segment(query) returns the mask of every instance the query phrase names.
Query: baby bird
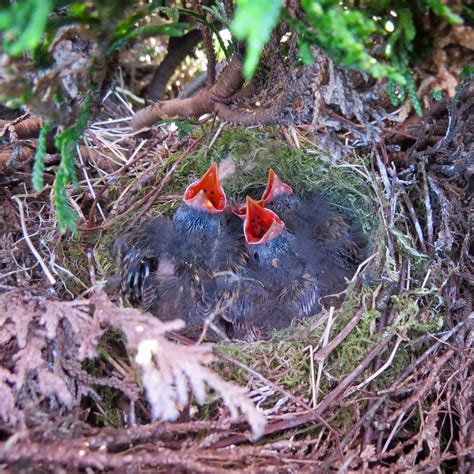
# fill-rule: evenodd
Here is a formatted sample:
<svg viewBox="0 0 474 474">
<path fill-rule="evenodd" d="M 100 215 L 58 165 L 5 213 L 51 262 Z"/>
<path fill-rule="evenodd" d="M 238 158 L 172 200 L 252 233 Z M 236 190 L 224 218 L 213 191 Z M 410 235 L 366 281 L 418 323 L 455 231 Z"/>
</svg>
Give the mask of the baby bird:
<svg viewBox="0 0 474 474">
<path fill-rule="evenodd" d="M 185 321 L 190 331 L 202 325 L 205 308 L 203 300 L 203 283 L 211 277 L 213 272 L 224 271 L 238 271 L 246 260 L 243 238 L 232 226 L 233 216 L 225 211 L 226 205 L 226 197 L 219 180 L 216 164 L 212 164 L 203 177 L 189 186 L 184 193 L 184 202 L 176 212 L 172 221 L 160 217 L 147 222 L 137 232 L 138 236 L 131 239 L 134 243 L 123 258 L 124 270 L 122 280 L 123 291 L 133 302 L 141 304 L 145 309 L 164 320 L 179 318 Z"/>
<path fill-rule="evenodd" d="M 279 214 L 286 223 L 289 231 L 295 235 L 297 251 L 305 260 L 318 281 L 321 295 L 323 296 L 333 293 L 338 293 L 346 287 L 346 280 L 351 278 L 362 259 L 363 247 L 366 245 L 361 231 L 356 222 L 336 212 L 330 204 L 319 195 L 313 194 L 302 200 L 295 196 L 291 187 L 283 182 L 272 169 L 270 169 L 266 188 L 261 199 L 265 206 Z"/>
<path fill-rule="evenodd" d="M 268 337 L 270 330 L 287 328 L 293 319 L 309 316 L 317 311 L 318 287 L 315 279 L 307 270 L 304 262 L 297 253 L 295 248 L 296 240 L 285 228 L 285 224 L 276 213 L 262 207 L 258 202 L 247 197 L 244 230 L 249 262 L 236 275 L 219 277 L 214 285 L 227 290 L 221 293 L 221 298 L 213 296 L 218 301 L 224 299 L 227 304 L 220 304 L 224 308 L 220 316 L 232 326 L 234 338 L 252 341 Z"/>
</svg>

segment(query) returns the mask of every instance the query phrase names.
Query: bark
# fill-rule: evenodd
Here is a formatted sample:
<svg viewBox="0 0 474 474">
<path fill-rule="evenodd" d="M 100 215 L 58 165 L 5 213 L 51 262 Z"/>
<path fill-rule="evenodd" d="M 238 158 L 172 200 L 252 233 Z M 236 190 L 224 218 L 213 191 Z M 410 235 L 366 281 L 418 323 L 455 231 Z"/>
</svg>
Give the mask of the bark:
<svg viewBox="0 0 474 474">
<path fill-rule="evenodd" d="M 167 54 L 155 71 L 148 89 L 148 95 L 150 99 L 155 101 L 163 98 L 167 84 L 180 63 L 191 53 L 202 39 L 202 32 L 196 29 L 180 37 L 171 37 L 169 41 L 168 50 Z"/>
<path fill-rule="evenodd" d="M 162 119 L 177 117 L 183 117 L 188 118 L 201 116 L 207 113 L 211 113 L 217 110 L 217 104 L 224 102 L 232 97 L 241 87 L 244 81 L 242 74 L 242 57 L 240 53 L 236 53 L 218 80 L 213 86 L 202 89 L 194 96 L 190 98 L 180 99 L 173 99 L 166 101 L 158 102 L 143 109 L 136 113 L 132 121 L 132 126 L 134 130 L 139 130 L 150 126 Z"/>
<path fill-rule="evenodd" d="M 311 122 L 314 113 L 320 113 L 322 108 L 318 104 L 318 90 L 327 79 L 327 63 L 325 54 L 317 52 L 314 65 L 307 67 L 289 67 L 280 57 L 280 43 L 274 40 L 263 54 L 259 69 L 250 83 L 244 85 L 242 71 L 242 63 L 243 45 L 237 44 L 235 53 L 228 65 L 224 67 L 216 82 L 211 85 L 212 77 L 208 78 L 207 85 L 192 96 L 180 97 L 170 100 L 157 102 L 137 112 L 132 121 L 132 128 L 136 131 L 146 128 L 163 119 L 184 118 L 198 118 L 203 115 L 215 113 L 220 119 L 243 126 L 306 123 Z M 298 60 L 298 50 L 296 46 L 292 49 L 292 64 Z"/>
<path fill-rule="evenodd" d="M 203 42 L 206 54 L 207 62 L 207 85 L 211 86 L 215 83 L 216 75 L 216 56 L 213 45 L 212 39 L 212 35 L 210 30 L 204 27 L 203 32 Z M 208 15 L 207 20 L 211 22 L 210 15 Z"/>
<path fill-rule="evenodd" d="M 40 117 L 29 116 L 27 113 L 11 121 L 0 120 L 0 136 L 8 136 L 10 140 L 19 139 L 37 138 L 43 125 L 43 119 Z"/>
</svg>

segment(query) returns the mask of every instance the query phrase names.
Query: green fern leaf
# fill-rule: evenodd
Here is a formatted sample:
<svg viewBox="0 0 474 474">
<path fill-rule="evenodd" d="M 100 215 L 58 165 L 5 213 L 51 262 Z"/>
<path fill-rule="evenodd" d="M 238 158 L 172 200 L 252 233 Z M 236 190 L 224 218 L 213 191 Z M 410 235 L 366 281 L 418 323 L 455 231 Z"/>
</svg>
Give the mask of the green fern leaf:
<svg viewBox="0 0 474 474">
<path fill-rule="evenodd" d="M 269 39 L 273 29 L 279 21 L 280 13 L 283 4 L 283 0 L 238 0 L 236 13 L 231 28 L 233 33 L 238 39 L 247 39 L 247 48 L 243 68 L 244 77 L 249 78 L 252 76 L 256 69 L 264 46 Z"/>
<path fill-rule="evenodd" d="M 54 202 L 59 229 L 62 234 L 64 234 L 68 228 L 72 232 L 74 236 L 77 236 L 78 230 L 77 222 L 78 220 L 78 215 L 70 206 L 67 199 L 66 186 L 68 184 L 69 178 L 65 169 L 60 166 L 57 171 L 53 187 L 54 195 Z"/>
<path fill-rule="evenodd" d="M 51 123 L 45 123 L 40 132 L 38 140 L 38 144 L 34 159 L 34 162 L 32 174 L 32 184 L 35 191 L 39 191 L 43 187 L 44 181 L 44 158 L 46 151 L 47 139 L 47 135 L 49 134 L 53 127 Z"/>
<path fill-rule="evenodd" d="M 0 32 L 7 32 L 8 34 L 3 35 L 3 48 L 8 55 L 13 56 L 18 56 L 22 54 L 26 51 L 33 51 L 40 42 L 46 26 L 48 16 L 53 7 L 53 0 L 29 0 L 24 2 L 14 2 L 7 11 L 5 10 L 0 13 Z"/>
</svg>

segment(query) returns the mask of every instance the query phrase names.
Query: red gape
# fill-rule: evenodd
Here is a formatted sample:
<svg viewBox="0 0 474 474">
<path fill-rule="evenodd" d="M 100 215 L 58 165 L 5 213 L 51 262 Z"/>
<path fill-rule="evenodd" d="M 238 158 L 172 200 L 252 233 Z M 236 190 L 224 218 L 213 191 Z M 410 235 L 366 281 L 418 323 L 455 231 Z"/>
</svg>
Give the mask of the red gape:
<svg viewBox="0 0 474 474">
<path fill-rule="evenodd" d="M 285 225 L 283 221 L 272 211 L 263 207 L 259 201 L 252 200 L 250 197 L 247 197 L 246 204 L 246 212 L 244 226 L 244 234 L 248 244 L 263 244 L 278 236 L 283 232 Z"/>
<path fill-rule="evenodd" d="M 269 171 L 267 185 L 265 190 L 262 196 L 262 201 L 264 201 L 264 205 L 273 201 L 275 197 L 281 194 L 293 194 L 292 188 L 287 184 L 282 182 L 278 175 L 270 167 Z"/>
<path fill-rule="evenodd" d="M 184 193 L 184 200 L 187 205 L 203 209 L 211 213 L 218 213 L 224 211 L 226 204 L 226 196 L 219 179 L 216 163 L 213 163 L 203 176 L 203 177 L 189 186 Z"/>
<path fill-rule="evenodd" d="M 282 182 L 278 175 L 270 167 L 268 176 L 267 185 L 260 200 L 256 201 L 259 204 L 264 207 L 273 201 L 275 197 L 281 194 L 293 194 L 292 188 L 287 184 Z M 246 206 L 242 205 L 231 210 L 234 214 L 242 219 L 245 219 L 246 213 Z"/>
</svg>

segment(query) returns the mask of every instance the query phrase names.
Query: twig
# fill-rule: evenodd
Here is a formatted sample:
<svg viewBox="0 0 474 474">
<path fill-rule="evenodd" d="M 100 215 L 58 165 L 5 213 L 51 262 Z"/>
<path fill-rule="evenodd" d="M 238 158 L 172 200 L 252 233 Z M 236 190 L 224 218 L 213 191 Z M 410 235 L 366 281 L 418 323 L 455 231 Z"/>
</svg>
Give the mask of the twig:
<svg viewBox="0 0 474 474">
<path fill-rule="evenodd" d="M 322 337 L 323 339 L 322 345 L 323 349 L 328 345 L 329 336 L 331 329 L 333 321 L 334 308 L 335 307 L 331 306 L 329 312 L 327 324 L 324 332 Z M 321 380 L 323 369 L 325 358 L 318 361 L 318 370 L 313 407 L 316 408 L 318 395 L 319 393 Z M 313 356 L 313 360 L 316 360 L 314 354 Z"/>
<path fill-rule="evenodd" d="M 387 217 L 385 214 L 385 208 L 384 204 L 385 202 L 384 195 L 378 184 L 378 180 L 374 178 L 375 172 L 375 171 L 369 174 L 372 186 L 377 196 L 380 206 L 380 214 L 386 230 L 386 235 L 388 248 L 391 258 L 394 259 L 395 257 L 395 248 L 390 230 L 389 222 L 387 222 Z M 382 162 L 375 147 L 374 148 L 374 152 L 381 176 L 382 174 L 382 168 L 386 177 L 385 182 L 386 185 L 390 186 L 388 182 L 388 178 L 385 167 Z M 388 196 L 391 194 L 387 192 Z"/>
<path fill-rule="evenodd" d="M 387 422 L 391 423 L 398 417 L 400 412 L 406 411 L 421 399 L 427 391 L 433 387 L 440 376 L 442 367 L 444 366 L 455 353 L 455 349 L 450 349 L 440 357 L 437 358 L 432 366 L 428 376 L 421 386 L 416 391 L 413 395 L 404 401 L 399 408 L 388 417 Z"/>
<path fill-rule="evenodd" d="M 206 154 L 210 150 L 218 137 L 226 124 L 226 122 L 222 120 L 216 132 L 213 136 L 208 143 L 206 147 Z M 216 116 L 214 114 L 214 119 L 215 121 Z M 213 122 L 212 127 L 214 126 L 214 120 Z"/>
<path fill-rule="evenodd" d="M 358 276 L 360 273 L 365 267 L 369 263 L 376 257 L 379 255 L 379 252 L 377 251 L 366 259 L 360 264 L 359 265 L 354 275 L 351 280 L 351 282 L 355 282 L 356 281 Z"/>
<path fill-rule="evenodd" d="M 305 402 L 299 398 L 295 396 L 290 392 L 271 381 L 258 372 L 244 364 L 240 361 L 214 348 L 215 355 L 233 364 L 246 371 L 260 380 L 267 385 L 271 387 L 276 391 L 284 395 L 290 399 L 295 403 L 306 409 L 313 417 L 319 421 L 332 433 L 337 444 L 339 447 L 339 442 L 337 433 L 333 429 L 323 418 Z M 342 452 L 339 448 L 339 452 L 342 458 Z"/>
<path fill-rule="evenodd" d="M 25 221 L 23 205 L 21 201 L 16 195 L 11 198 L 17 203 L 19 209 L 21 226 L 24 238 L 30 250 L 40 265 L 44 273 L 52 286 L 56 284 L 56 280 L 48 268 L 46 264 L 43 259 L 34 246 L 29 236 L 26 225 Z"/>
<path fill-rule="evenodd" d="M 392 352 L 387 360 L 384 365 L 383 365 L 373 374 L 363 382 L 358 385 L 356 389 L 360 389 L 368 384 L 377 377 L 388 368 L 389 368 L 395 356 L 399 346 L 402 340 L 403 339 L 399 336 L 397 340 L 394 348 Z"/>
<path fill-rule="evenodd" d="M 312 345 L 309 345 L 310 359 L 310 383 L 312 395 L 312 407 L 315 408 L 317 404 L 316 382 L 315 374 L 314 359 L 314 350 Z"/>
<path fill-rule="evenodd" d="M 462 329 L 464 322 L 461 322 L 448 332 L 408 367 L 400 375 L 387 390 L 380 391 L 378 392 L 379 398 L 369 410 L 357 421 L 352 429 L 342 440 L 342 446 L 347 445 L 355 436 L 362 426 L 368 424 L 374 417 L 378 410 L 386 401 L 390 393 L 396 392 L 401 383 L 422 363 L 428 358 L 443 344 Z"/>
<path fill-rule="evenodd" d="M 465 322 L 464 321 L 459 323 L 453 328 L 449 331 L 432 346 L 421 356 L 406 368 L 396 381 L 392 385 L 389 389 L 377 392 L 380 394 L 386 394 L 394 392 L 397 390 L 400 383 L 423 362 L 435 352 L 440 346 L 445 344 L 451 337 L 459 332 L 464 326 Z"/>
<path fill-rule="evenodd" d="M 378 168 L 379 168 L 381 178 L 385 188 L 385 193 L 387 198 L 391 197 L 392 191 L 392 186 L 389 179 L 386 167 L 381 159 L 377 150 L 374 146 L 374 151 Z"/>
<path fill-rule="evenodd" d="M 422 229 L 418 219 L 413 205 L 408 197 L 405 190 L 401 189 L 401 195 L 406 207 L 407 208 L 416 233 L 422 249 L 423 253 L 427 254 L 427 250 L 424 238 Z"/>
<path fill-rule="evenodd" d="M 109 453 L 101 450 L 93 451 L 86 446 L 81 449 L 71 449 L 71 443 L 67 441 L 55 442 L 54 446 L 50 445 L 46 448 L 44 444 L 23 440 L 15 445 L 14 449 L 8 449 L 5 443 L 0 443 L 0 463 L 23 463 L 37 467 L 41 464 L 46 464 L 50 467 L 66 466 L 70 468 L 82 468 L 91 467 L 99 470 L 112 469 L 122 470 L 129 466 L 138 465 L 154 467 L 163 466 L 173 467 L 175 469 L 191 472 L 200 472 L 207 473 L 218 471 L 205 466 L 197 460 L 198 455 L 187 450 L 185 456 L 179 452 L 161 447 L 159 451 L 149 452 L 143 449 L 137 449 L 130 453 L 126 452 L 118 453 Z"/>
<path fill-rule="evenodd" d="M 91 206 L 88 217 L 88 221 L 87 223 L 88 227 L 92 227 L 95 211 L 96 206 L 101 198 L 105 192 L 110 186 L 111 182 L 110 181 L 105 183 L 102 187 L 97 193 Z M 132 156 L 130 159 L 121 169 L 114 173 L 117 178 L 124 173 L 137 162 L 143 158 L 149 151 L 151 147 L 147 147 L 142 154 L 138 154 L 137 150 L 139 150 L 140 146 L 135 151 L 136 156 Z"/>
<path fill-rule="evenodd" d="M 183 154 L 180 158 L 177 159 L 170 169 L 163 178 L 159 186 L 147 195 L 146 198 L 139 201 L 144 202 L 148 201 L 144 206 L 140 213 L 134 218 L 127 230 L 134 226 L 146 213 L 150 208 L 153 204 L 156 198 L 161 192 L 170 179 L 172 175 L 176 169 L 183 159 L 187 157 L 187 154 Z"/>
<path fill-rule="evenodd" d="M 387 450 L 390 443 L 397 431 L 406 412 L 405 411 L 401 413 L 394 426 L 381 451 L 383 453 Z"/>
<path fill-rule="evenodd" d="M 423 188 L 424 200 L 426 211 L 426 221 L 427 228 L 428 242 L 433 246 L 434 238 L 434 234 L 433 213 L 432 209 L 430 196 L 428 183 L 426 169 L 426 159 L 423 155 L 419 163 L 419 168 L 421 171 L 423 179 Z"/>
<path fill-rule="evenodd" d="M 360 308 L 349 322 L 337 335 L 329 344 L 317 352 L 314 356 L 315 361 L 319 363 L 325 360 L 343 341 L 350 333 L 354 329 L 361 319 L 365 311 L 364 308 Z"/>
<path fill-rule="evenodd" d="M 157 198 L 158 194 L 160 193 L 171 177 L 175 169 L 181 161 L 187 157 L 189 153 L 193 151 L 197 145 L 202 140 L 201 136 L 191 147 L 186 154 L 182 156 L 174 163 L 172 168 L 168 172 L 163 179 L 158 188 L 154 189 L 137 201 L 125 211 L 121 214 L 106 222 L 103 225 L 94 227 L 81 227 L 80 231 L 91 231 L 104 230 L 109 228 L 126 215 L 136 210 L 145 203 L 147 203 L 144 209 L 139 213 L 128 227 L 127 229 L 129 229 L 139 221 L 152 205 Z"/>
<path fill-rule="evenodd" d="M 127 96 L 137 104 L 141 105 L 141 106 L 145 105 L 145 101 L 144 99 L 137 96 L 127 89 L 118 86 L 114 89 L 116 89 L 116 91 L 122 94 Z M 133 118 L 131 117 L 127 117 L 123 119 L 121 120 L 130 120 Z"/>
<path fill-rule="evenodd" d="M 89 190 L 93 199 L 94 199 L 94 203 L 92 208 L 93 210 L 96 206 L 101 216 L 104 221 L 105 220 L 105 216 L 101 207 L 96 198 L 96 194 L 90 180 L 80 149 L 80 145 L 76 143 L 76 149 L 80 162 L 82 166 L 82 171 L 87 184 Z"/>
<path fill-rule="evenodd" d="M 372 349 L 353 371 L 339 383 L 337 387 L 330 392 L 318 406 L 316 409 L 304 414 L 291 417 L 281 421 L 276 422 L 267 426 L 263 435 L 273 434 L 281 431 L 298 427 L 306 424 L 312 421 L 315 415 L 321 416 L 332 404 L 342 396 L 354 380 L 358 378 L 365 369 L 376 356 L 388 343 L 393 336 L 389 335 L 384 338 L 378 343 Z M 223 440 L 213 445 L 214 448 L 221 448 L 247 441 L 248 437 L 242 434 L 238 434 Z"/>
<path fill-rule="evenodd" d="M 89 273 L 91 283 L 91 287 L 95 287 L 96 285 L 96 278 L 94 265 L 94 261 L 93 252 L 91 248 L 89 248 L 86 252 L 87 259 L 88 263 Z"/>
</svg>

